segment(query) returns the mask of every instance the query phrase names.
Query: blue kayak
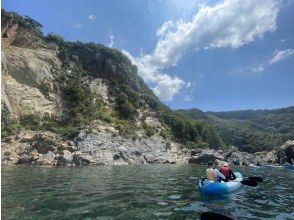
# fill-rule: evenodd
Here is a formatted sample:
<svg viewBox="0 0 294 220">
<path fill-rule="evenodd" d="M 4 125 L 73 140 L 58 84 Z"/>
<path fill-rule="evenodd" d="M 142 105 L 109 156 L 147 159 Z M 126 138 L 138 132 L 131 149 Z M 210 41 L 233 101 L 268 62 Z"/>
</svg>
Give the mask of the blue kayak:
<svg viewBox="0 0 294 220">
<path fill-rule="evenodd" d="M 238 172 L 234 172 L 235 176 L 237 177 L 236 180 L 235 180 L 227 182 L 220 181 L 222 182 L 217 182 L 209 180 L 203 180 L 199 181 L 199 187 L 201 192 L 205 194 L 213 194 L 228 193 L 237 190 L 242 187 L 243 184 L 241 182 L 243 179 L 242 174 Z"/>
</svg>

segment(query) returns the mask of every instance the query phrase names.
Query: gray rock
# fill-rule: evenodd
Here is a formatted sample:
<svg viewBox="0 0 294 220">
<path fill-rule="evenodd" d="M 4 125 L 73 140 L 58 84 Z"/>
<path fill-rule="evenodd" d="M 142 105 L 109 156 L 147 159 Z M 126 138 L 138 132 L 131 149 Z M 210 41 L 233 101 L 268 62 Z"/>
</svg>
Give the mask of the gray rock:
<svg viewBox="0 0 294 220">
<path fill-rule="evenodd" d="M 143 156 L 147 163 L 154 163 L 156 158 L 151 154 L 145 154 L 144 152 Z"/>
<path fill-rule="evenodd" d="M 210 161 L 215 162 L 217 160 L 224 160 L 224 157 L 215 151 L 213 150 L 203 150 L 201 154 L 193 157 L 189 158 L 188 162 L 190 163 L 199 164 L 206 164 Z"/>
<path fill-rule="evenodd" d="M 6 151 L 5 153 L 4 151 L 4 156 L 10 156 L 11 154 L 11 152 L 10 151 Z"/>
<path fill-rule="evenodd" d="M 121 155 L 117 153 L 116 152 L 113 156 L 113 160 L 117 160 L 121 158 Z"/>
<path fill-rule="evenodd" d="M 63 166 L 68 164 L 72 164 L 73 162 L 73 156 L 71 152 L 67 150 L 66 150 L 61 153 L 63 154 L 61 154 L 57 157 L 56 158 L 57 162 L 56 165 L 59 166 Z"/>
<path fill-rule="evenodd" d="M 18 164 L 24 164 L 29 163 L 33 160 L 32 159 L 30 156 L 26 155 L 21 155 L 18 160 L 17 163 Z"/>
<path fill-rule="evenodd" d="M 62 143 L 57 146 L 57 150 L 62 151 L 68 148 L 68 146 L 64 143 Z"/>
<path fill-rule="evenodd" d="M 43 165 L 54 165 L 55 163 L 55 156 L 56 156 L 53 152 L 49 151 L 45 154 L 39 154 L 39 159 L 35 161 L 34 160 L 34 164 Z"/>
<path fill-rule="evenodd" d="M 72 146 L 68 146 L 68 150 L 71 152 L 74 152 L 78 150 L 76 146 L 74 145 L 70 145 Z"/>
<path fill-rule="evenodd" d="M 195 149 L 191 150 L 191 156 L 196 156 L 198 154 L 202 153 L 202 150 L 200 149 Z"/>
<path fill-rule="evenodd" d="M 72 160 L 75 165 L 85 165 L 94 164 L 95 162 L 92 156 L 90 155 L 79 153 L 77 153 L 73 155 L 73 160 Z"/>
<path fill-rule="evenodd" d="M 57 148 L 53 146 L 49 144 L 50 145 L 37 144 L 33 146 L 37 149 L 38 153 L 43 154 L 45 154 L 50 151 L 55 151 L 56 149 Z"/>
<path fill-rule="evenodd" d="M 74 141 L 69 141 L 68 144 L 70 146 L 75 146 L 75 145 Z"/>
<path fill-rule="evenodd" d="M 25 144 L 22 144 L 18 146 L 15 148 L 15 151 L 17 155 L 21 155 L 25 154 L 27 150 L 30 146 L 26 146 Z"/>
</svg>

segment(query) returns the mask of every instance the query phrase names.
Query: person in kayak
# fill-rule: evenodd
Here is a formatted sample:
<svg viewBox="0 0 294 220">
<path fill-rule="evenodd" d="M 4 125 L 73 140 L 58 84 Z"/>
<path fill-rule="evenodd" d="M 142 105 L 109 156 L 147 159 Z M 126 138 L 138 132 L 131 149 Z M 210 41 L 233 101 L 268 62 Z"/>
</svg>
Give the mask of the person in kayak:
<svg viewBox="0 0 294 220">
<path fill-rule="evenodd" d="M 209 180 L 218 181 L 222 181 L 220 180 L 226 181 L 226 177 L 221 173 L 220 174 L 219 170 L 214 168 L 214 166 L 213 162 L 209 161 L 208 164 L 208 166 L 206 170 L 206 178 Z"/>
<path fill-rule="evenodd" d="M 236 178 L 235 174 L 233 172 L 230 168 L 228 163 L 224 163 L 222 167 L 220 168 L 220 172 L 225 176 L 226 182 L 230 181 L 231 180 L 235 180 Z"/>
</svg>

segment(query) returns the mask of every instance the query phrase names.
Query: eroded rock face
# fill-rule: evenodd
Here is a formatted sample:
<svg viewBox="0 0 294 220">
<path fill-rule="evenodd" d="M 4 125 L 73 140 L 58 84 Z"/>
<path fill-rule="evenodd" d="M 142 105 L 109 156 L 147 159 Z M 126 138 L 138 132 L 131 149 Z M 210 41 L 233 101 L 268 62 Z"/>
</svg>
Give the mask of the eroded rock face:
<svg viewBox="0 0 294 220">
<path fill-rule="evenodd" d="M 294 162 L 294 141 L 292 140 L 288 140 L 284 145 L 277 147 L 271 151 L 269 152 L 261 152 L 258 154 L 266 159 L 264 160 L 268 163 L 274 163 L 283 164 L 287 162 L 288 163 L 293 164 Z"/>
<path fill-rule="evenodd" d="M 12 113 L 17 116 L 23 114 L 37 114 L 42 115 L 46 114 L 51 115 L 57 114 L 60 110 L 60 97 L 54 93 L 45 95 L 43 91 L 44 87 L 53 89 L 53 81 L 54 77 L 61 69 L 61 62 L 56 58 L 57 54 L 56 50 L 22 48 L 11 46 L 2 52 L 2 74 L 2 84 L 4 88 L 3 92 L 4 96 L 2 100 L 11 112 Z"/>
<path fill-rule="evenodd" d="M 110 132 L 101 131 L 97 134 L 89 133 L 84 133 L 82 132 L 76 140 L 79 151 L 84 154 L 89 154 L 93 157 L 95 164 L 108 165 L 123 165 L 127 164 L 156 163 L 183 163 L 187 162 L 187 157 L 182 152 L 180 155 L 176 154 L 174 148 L 167 150 L 165 140 L 160 136 L 155 135 L 149 138 L 145 137 L 142 137 L 135 140 L 129 139 L 124 138 L 119 136 L 115 136 Z M 180 151 L 176 151 L 177 153 Z"/>
</svg>

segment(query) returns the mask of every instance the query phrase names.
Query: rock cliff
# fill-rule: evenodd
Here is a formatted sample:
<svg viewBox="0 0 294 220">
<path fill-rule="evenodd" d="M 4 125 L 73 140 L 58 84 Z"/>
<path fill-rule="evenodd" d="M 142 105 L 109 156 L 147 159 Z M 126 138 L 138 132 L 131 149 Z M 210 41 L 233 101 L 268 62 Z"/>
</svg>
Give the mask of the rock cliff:
<svg viewBox="0 0 294 220">
<path fill-rule="evenodd" d="M 92 43 L 86 44 L 79 42 L 73 43 L 64 41 L 61 37 L 54 35 L 43 36 L 40 30 L 41 24 L 27 17 L 22 17 L 14 13 L 2 11 L 2 89 L 1 93 L 2 125 L 2 164 L 9 164 L 72 165 L 92 164 L 107 165 L 141 163 L 184 163 L 187 159 L 187 155 L 182 150 L 183 146 L 165 135 L 170 133 L 169 128 L 157 118 L 157 114 L 143 97 L 147 95 L 158 102 L 157 98 L 136 73 L 137 69 L 121 52 Z"/>
<path fill-rule="evenodd" d="M 53 34 L 43 35 L 41 24 L 31 18 L 2 10 L 2 40 L 1 117 L 1 149 L 2 164 L 72 165 L 96 164 L 101 165 L 119 165 L 139 163 L 206 163 L 208 159 L 220 162 L 225 160 L 240 165 L 257 162 L 261 156 L 240 152 L 235 148 L 229 149 L 223 142 L 214 127 L 200 120 L 195 120 L 181 113 L 171 110 L 163 104 L 159 100 L 137 74 L 137 67 L 121 52 L 95 43 L 68 42 L 61 37 Z M 288 161 L 289 152 L 284 154 L 276 150 L 271 157 L 278 155 L 272 162 L 282 162 L 286 155 Z"/>
</svg>

